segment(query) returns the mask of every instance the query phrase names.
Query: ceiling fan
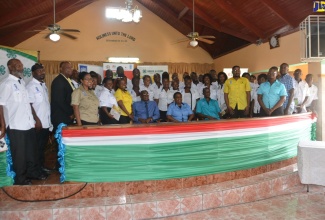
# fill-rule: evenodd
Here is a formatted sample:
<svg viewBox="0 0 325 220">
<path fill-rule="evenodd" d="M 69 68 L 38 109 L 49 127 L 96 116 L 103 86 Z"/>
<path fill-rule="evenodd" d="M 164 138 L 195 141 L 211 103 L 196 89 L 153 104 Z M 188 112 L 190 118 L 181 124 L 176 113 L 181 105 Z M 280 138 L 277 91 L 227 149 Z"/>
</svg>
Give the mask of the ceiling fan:
<svg viewBox="0 0 325 220">
<path fill-rule="evenodd" d="M 43 38 L 49 38 L 53 41 L 57 41 L 60 39 L 60 35 L 62 35 L 69 38 L 74 40 L 78 38 L 77 37 L 67 33 L 65 32 L 80 32 L 79 30 L 75 29 L 63 29 L 59 26 L 61 25 L 56 24 L 56 0 L 53 0 L 53 4 L 54 20 L 53 24 L 48 25 L 47 28 L 47 30 L 51 31 Z M 44 31 L 42 30 L 33 30 L 36 31 Z"/>
<path fill-rule="evenodd" d="M 197 32 L 195 32 L 195 11 L 194 6 L 195 8 L 194 0 L 193 1 L 193 31 L 188 34 L 186 38 L 178 40 L 177 43 L 183 42 L 185 41 L 189 41 L 189 45 L 193 47 L 199 46 L 198 45 L 198 41 L 204 42 L 205 43 L 212 44 L 215 42 L 212 40 L 208 40 L 211 39 L 215 39 L 215 37 L 213 36 L 199 36 L 199 33 Z"/>
</svg>

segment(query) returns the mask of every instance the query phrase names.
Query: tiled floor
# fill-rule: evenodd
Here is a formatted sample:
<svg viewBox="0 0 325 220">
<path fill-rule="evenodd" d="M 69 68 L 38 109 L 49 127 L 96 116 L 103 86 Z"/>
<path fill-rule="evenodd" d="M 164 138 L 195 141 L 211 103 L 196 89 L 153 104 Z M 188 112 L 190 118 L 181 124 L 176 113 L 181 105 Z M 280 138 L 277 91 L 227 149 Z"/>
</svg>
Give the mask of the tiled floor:
<svg viewBox="0 0 325 220">
<path fill-rule="evenodd" d="M 201 219 L 207 219 L 238 220 L 263 220 L 267 219 L 274 220 L 282 220 L 280 219 L 289 220 L 293 219 L 310 220 L 325 220 L 325 187 L 317 186 L 311 186 L 308 194 L 304 188 L 301 192 L 278 196 L 267 199 L 254 202 L 211 209 L 203 211 L 163 218 L 160 218 L 165 220 L 182 219 Z"/>
</svg>

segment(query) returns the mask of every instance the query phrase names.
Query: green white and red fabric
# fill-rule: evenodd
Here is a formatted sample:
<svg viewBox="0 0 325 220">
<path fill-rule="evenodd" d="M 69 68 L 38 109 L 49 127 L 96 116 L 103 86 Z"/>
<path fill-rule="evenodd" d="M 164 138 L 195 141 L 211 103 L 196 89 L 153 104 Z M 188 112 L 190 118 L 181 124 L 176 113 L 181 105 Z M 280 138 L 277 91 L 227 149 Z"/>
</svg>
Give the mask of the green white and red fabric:
<svg viewBox="0 0 325 220">
<path fill-rule="evenodd" d="M 62 157 L 61 181 L 100 182 L 151 180 L 190 177 L 247 169 L 264 165 L 291 158 L 297 156 L 297 145 L 300 140 L 311 140 L 312 125 L 315 121 L 309 113 L 284 117 L 217 121 L 211 122 L 195 122 L 175 124 L 170 123 L 145 126 L 116 126 L 81 129 L 74 128 L 62 129 L 62 134 L 59 153 Z"/>
</svg>

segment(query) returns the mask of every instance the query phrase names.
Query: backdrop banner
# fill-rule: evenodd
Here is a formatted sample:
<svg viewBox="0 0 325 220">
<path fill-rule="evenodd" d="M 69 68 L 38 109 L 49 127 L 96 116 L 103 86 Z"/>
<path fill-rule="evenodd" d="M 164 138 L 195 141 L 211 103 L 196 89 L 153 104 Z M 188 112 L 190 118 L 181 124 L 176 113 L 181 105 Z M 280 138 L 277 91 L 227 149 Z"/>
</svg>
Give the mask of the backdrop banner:
<svg viewBox="0 0 325 220">
<path fill-rule="evenodd" d="M 310 113 L 288 116 L 238 120 L 224 120 L 212 122 L 197 122 L 176 124 L 170 123 L 164 123 L 148 125 L 93 127 L 82 129 L 71 127 L 62 129 L 62 134 L 58 134 L 59 146 L 61 181 L 98 182 L 107 182 L 153 180 L 199 176 L 247 169 L 269 164 L 288 159 L 297 156 L 297 145 L 300 140 L 311 140 L 315 120 Z"/>
<path fill-rule="evenodd" d="M 82 64 L 78 63 L 78 70 L 79 72 L 83 72 L 84 71 L 90 73 L 88 72 L 93 71 L 102 76 L 102 80 L 103 78 L 103 67 L 101 66 L 86 64 Z"/>
<path fill-rule="evenodd" d="M 37 51 L 33 51 L 14 48 L 10 47 L 2 46 L 0 44 L 0 81 L 1 81 L 8 76 L 9 72 L 7 65 L 7 62 L 11 59 L 15 58 L 20 60 L 22 63 L 24 67 L 24 74 L 23 72 L 24 77 L 24 81 L 27 83 L 32 79 L 31 68 L 38 60 L 38 53 Z"/>
<path fill-rule="evenodd" d="M 148 75 L 153 78 L 153 76 L 155 73 L 159 73 L 161 76 L 163 72 L 168 72 L 168 65 L 141 65 L 137 66 L 140 72 L 140 76 L 143 77 L 144 75 Z"/>
<path fill-rule="evenodd" d="M 122 66 L 124 70 L 124 74 L 125 74 L 127 78 L 132 79 L 133 75 L 132 76 L 132 72 L 134 68 L 134 64 L 124 63 L 113 63 L 105 62 L 107 63 L 103 63 L 103 76 L 105 77 L 106 70 L 110 69 L 111 71 L 112 69 L 113 73 L 114 73 L 113 78 L 115 78 L 117 77 L 116 70 L 118 66 Z"/>
</svg>

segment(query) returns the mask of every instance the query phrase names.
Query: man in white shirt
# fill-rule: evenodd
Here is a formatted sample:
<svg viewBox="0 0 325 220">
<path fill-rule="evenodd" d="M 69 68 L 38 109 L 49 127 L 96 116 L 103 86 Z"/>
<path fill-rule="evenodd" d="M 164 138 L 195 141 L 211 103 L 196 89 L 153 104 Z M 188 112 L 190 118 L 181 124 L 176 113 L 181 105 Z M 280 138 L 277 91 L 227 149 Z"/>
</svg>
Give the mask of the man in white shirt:
<svg viewBox="0 0 325 220">
<path fill-rule="evenodd" d="M 302 75 L 301 69 L 296 69 L 294 72 L 294 88 L 295 88 L 294 92 L 294 96 L 295 108 L 294 112 L 299 113 L 303 113 L 307 112 L 306 107 L 306 103 L 310 94 L 309 93 L 309 87 L 307 83 L 301 79 L 301 75 Z"/>
<path fill-rule="evenodd" d="M 7 64 L 9 71 L 9 75 L 0 86 L 0 119 L 1 129 L 0 140 L 6 133 L 10 142 L 10 147 L 13 163 L 13 168 L 16 174 L 14 180 L 14 184 L 19 185 L 31 185 L 30 179 L 46 179 L 46 176 L 42 175 L 36 161 L 36 157 L 35 153 L 37 148 L 35 132 L 35 124 L 30 103 L 29 104 L 28 93 L 25 87 L 25 83 L 22 79 L 23 73 L 23 65 L 19 59 L 10 59 Z"/>
<path fill-rule="evenodd" d="M 196 89 L 192 88 L 191 89 L 192 81 L 190 77 L 191 76 L 186 76 L 184 79 L 185 84 L 185 88 L 184 89 L 181 93 L 183 98 L 183 102 L 188 104 L 191 108 L 192 111 L 195 112 L 196 104 L 200 97 L 198 92 Z"/>
<path fill-rule="evenodd" d="M 174 94 L 169 88 L 169 78 L 167 77 L 163 77 L 162 81 L 163 87 L 155 92 L 154 96 L 154 100 L 157 102 L 160 113 L 160 116 L 161 122 L 165 122 L 167 121 L 167 117 L 166 115 L 168 107 L 171 102 L 173 102 L 173 94 Z"/>
<path fill-rule="evenodd" d="M 161 77 L 159 73 L 155 73 L 153 77 L 154 79 L 154 84 L 153 82 L 152 86 L 154 90 L 155 91 L 162 88 Z"/>
<path fill-rule="evenodd" d="M 148 91 L 149 95 L 149 100 L 152 101 L 154 100 L 154 93 L 155 91 L 151 83 L 151 80 L 149 75 L 145 75 L 144 77 L 143 75 L 143 82 L 144 84 L 139 86 L 140 88 L 140 92 L 144 90 Z"/>
<path fill-rule="evenodd" d="M 72 83 L 75 88 L 78 88 L 80 84 L 79 83 L 79 72 L 75 69 L 72 70 L 71 81 Z"/>
<path fill-rule="evenodd" d="M 32 66 L 31 70 L 32 70 L 33 79 L 29 82 L 26 88 L 28 92 L 29 96 L 29 101 L 33 108 L 32 111 L 34 118 L 36 118 L 35 128 L 36 130 L 36 138 L 38 143 L 38 147 L 37 151 L 38 155 L 38 162 L 43 172 L 49 173 L 49 170 L 44 167 L 44 150 L 49 138 L 50 128 L 52 129 L 50 114 L 50 106 L 48 94 L 48 90 L 44 81 L 45 77 L 45 71 L 44 67 L 40 64 L 36 63 L 36 64 Z"/>
<path fill-rule="evenodd" d="M 313 75 L 311 74 L 307 74 L 306 77 L 305 81 L 306 81 L 309 87 L 309 93 L 310 91 L 307 101 L 306 100 L 305 104 L 307 111 L 317 112 L 316 111 L 316 106 L 318 98 L 318 88 L 313 83 Z"/>
</svg>

